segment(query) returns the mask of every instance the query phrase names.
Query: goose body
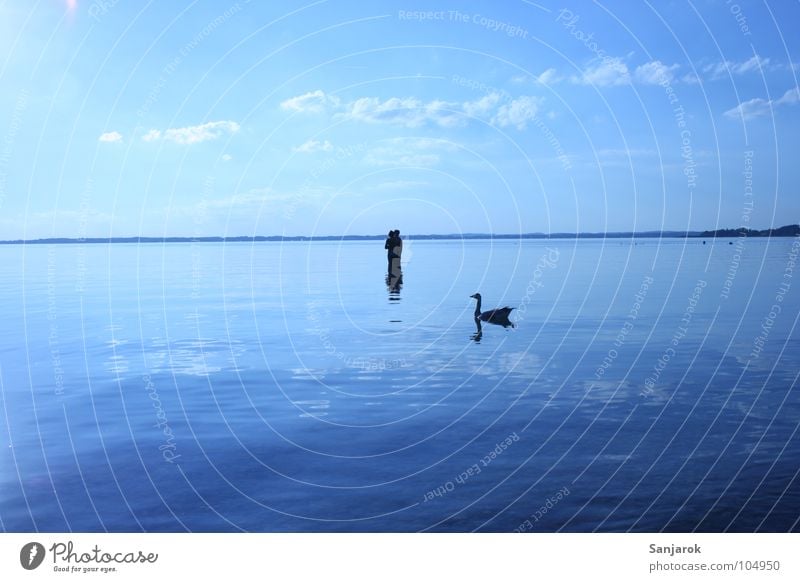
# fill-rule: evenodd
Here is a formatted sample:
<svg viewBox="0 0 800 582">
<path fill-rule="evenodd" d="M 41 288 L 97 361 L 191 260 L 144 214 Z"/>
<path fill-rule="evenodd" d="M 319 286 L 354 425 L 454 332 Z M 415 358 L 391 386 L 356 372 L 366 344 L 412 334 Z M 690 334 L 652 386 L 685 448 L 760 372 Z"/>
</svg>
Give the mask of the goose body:
<svg viewBox="0 0 800 582">
<path fill-rule="evenodd" d="M 474 315 L 477 320 L 502 325 L 505 327 L 509 326 L 513 327 L 513 323 L 509 321 L 509 315 L 514 308 L 508 307 L 503 307 L 482 312 L 481 311 L 482 298 L 480 293 L 476 293 L 470 296 L 478 301 L 477 303 Z"/>
</svg>

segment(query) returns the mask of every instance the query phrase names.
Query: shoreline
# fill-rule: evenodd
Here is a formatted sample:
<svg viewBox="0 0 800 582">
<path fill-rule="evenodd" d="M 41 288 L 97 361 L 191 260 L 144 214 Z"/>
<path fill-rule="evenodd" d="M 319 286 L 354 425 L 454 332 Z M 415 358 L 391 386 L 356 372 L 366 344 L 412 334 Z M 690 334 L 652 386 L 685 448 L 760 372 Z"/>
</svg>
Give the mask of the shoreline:
<svg viewBox="0 0 800 582">
<path fill-rule="evenodd" d="M 788 225 L 779 228 L 762 230 L 736 229 L 723 229 L 712 231 L 664 231 L 585 233 L 559 233 L 487 234 L 483 233 L 467 234 L 421 234 L 404 236 L 405 240 L 499 240 L 608 239 L 672 238 L 737 238 L 742 237 L 763 238 L 800 236 L 800 225 Z M 74 238 L 54 237 L 50 238 L 7 240 L 0 241 L 0 245 L 76 244 L 187 243 L 254 242 L 314 242 L 383 240 L 386 235 L 292 236 L 240 236 L 222 237 L 218 236 L 198 237 L 108 237 Z"/>
</svg>

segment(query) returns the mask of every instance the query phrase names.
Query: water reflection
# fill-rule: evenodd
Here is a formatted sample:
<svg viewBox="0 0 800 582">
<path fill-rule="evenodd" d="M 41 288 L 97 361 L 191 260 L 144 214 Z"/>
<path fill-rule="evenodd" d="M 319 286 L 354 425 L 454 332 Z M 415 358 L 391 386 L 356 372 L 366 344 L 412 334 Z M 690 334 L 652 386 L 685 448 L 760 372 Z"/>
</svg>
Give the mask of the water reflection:
<svg viewBox="0 0 800 582">
<path fill-rule="evenodd" d="M 480 343 L 482 336 L 482 325 L 480 320 L 476 317 L 474 319 L 477 329 L 475 333 L 469 337 L 477 343 Z"/>
<path fill-rule="evenodd" d="M 476 343 L 480 343 L 483 334 L 482 323 L 479 318 L 475 317 L 474 319 L 476 326 L 476 332 L 470 336 L 470 339 L 476 342 Z M 509 327 L 513 328 L 517 326 L 506 318 L 504 322 L 496 321 L 491 321 L 485 322 L 494 325 L 499 325 L 505 328 Z"/>
<path fill-rule="evenodd" d="M 385 280 L 390 301 L 400 301 L 400 293 L 403 283 L 403 278 L 402 273 L 396 274 L 388 274 Z"/>
</svg>

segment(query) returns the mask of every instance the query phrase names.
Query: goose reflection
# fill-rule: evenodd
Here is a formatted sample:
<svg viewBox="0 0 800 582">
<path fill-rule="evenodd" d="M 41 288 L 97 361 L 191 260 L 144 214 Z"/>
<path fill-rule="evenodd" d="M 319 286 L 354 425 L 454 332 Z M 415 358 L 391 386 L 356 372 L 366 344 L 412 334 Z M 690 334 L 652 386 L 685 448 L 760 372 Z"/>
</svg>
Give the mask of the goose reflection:
<svg viewBox="0 0 800 582">
<path fill-rule="evenodd" d="M 476 332 L 469 338 L 478 343 L 480 343 L 482 336 L 482 325 L 480 319 L 476 318 L 474 319 L 476 326 Z"/>
<path fill-rule="evenodd" d="M 509 315 L 514 308 L 508 307 L 503 307 L 481 312 L 482 297 L 480 293 L 476 293 L 470 296 L 477 300 L 476 308 L 474 314 L 475 319 L 479 327 L 479 333 L 481 329 L 480 324 L 481 321 L 502 326 L 505 328 L 510 327 L 514 328 L 515 324 L 509 320 Z"/>
</svg>

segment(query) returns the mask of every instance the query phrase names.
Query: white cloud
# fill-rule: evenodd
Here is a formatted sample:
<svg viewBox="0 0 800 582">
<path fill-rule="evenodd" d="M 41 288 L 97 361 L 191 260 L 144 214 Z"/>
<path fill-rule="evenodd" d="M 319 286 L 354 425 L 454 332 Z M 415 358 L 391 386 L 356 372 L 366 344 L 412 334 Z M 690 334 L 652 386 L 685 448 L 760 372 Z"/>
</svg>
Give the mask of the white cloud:
<svg viewBox="0 0 800 582">
<path fill-rule="evenodd" d="M 326 140 L 322 142 L 313 139 L 312 138 L 299 146 L 293 148 L 293 151 L 299 153 L 313 153 L 321 151 L 328 152 L 332 151 L 334 148 L 330 141 Z"/>
<path fill-rule="evenodd" d="M 609 148 L 605 149 L 601 149 L 596 152 L 598 157 L 603 158 L 611 158 L 620 157 L 622 158 L 656 156 L 658 152 L 654 149 L 640 148 L 620 149 L 622 148 Z"/>
<path fill-rule="evenodd" d="M 651 61 L 640 65 L 631 70 L 621 57 L 605 57 L 600 62 L 596 59 L 585 69 L 581 75 L 571 77 L 571 82 L 588 85 L 594 85 L 600 87 L 617 86 L 635 83 L 645 85 L 655 85 L 680 81 L 692 84 L 699 83 L 699 79 L 692 73 L 687 74 L 679 79 L 676 75 L 680 68 L 678 64 L 667 65 L 659 60 Z M 550 84 L 560 79 L 551 80 L 550 76 L 555 76 L 555 70 L 549 69 L 540 76 L 545 78 L 541 81 Z"/>
<path fill-rule="evenodd" d="M 653 85 L 664 83 L 672 83 L 675 71 L 680 67 L 676 64 L 669 66 L 665 65 L 660 61 L 656 60 L 639 66 L 635 69 L 634 76 L 637 81 L 644 84 Z"/>
<path fill-rule="evenodd" d="M 521 96 L 521 97 L 501 106 L 492 120 L 492 122 L 502 127 L 513 126 L 520 130 L 525 129 L 529 121 L 535 118 L 540 106 L 545 99 L 531 96 Z"/>
<path fill-rule="evenodd" d="M 260 206 L 271 200 L 268 195 L 272 190 L 268 188 L 264 189 L 254 189 L 242 194 L 236 194 L 223 201 L 221 205 L 226 206 Z"/>
<path fill-rule="evenodd" d="M 439 152 L 444 151 L 451 152 L 458 149 L 457 145 L 449 141 L 432 138 L 395 138 L 381 141 L 383 145 L 374 148 L 365 156 L 364 161 L 370 165 L 379 166 L 415 166 L 428 167 L 437 165 L 441 160 Z"/>
<path fill-rule="evenodd" d="M 209 122 L 201 125 L 167 129 L 163 134 L 163 138 L 170 141 L 181 144 L 193 144 L 216 139 L 227 133 L 235 133 L 239 131 L 240 127 L 238 123 L 231 121 L 218 121 L 214 122 Z"/>
<path fill-rule="evenodd" d="M 538 82 L 544 85 L 549 85 L 554 84 L 560 81 L 561 79 L 554 68 L 550 68 L 541 73 L 537 78 Z"/>
<path fill-rule="evenodd" d="M 725 112 L 724 115 L 730 118 L 737 119 L 741 118 L 746 121 L 760 116 L 764 116 L 772 113 L 777 106 L 794 105 L 800 102 L 800 89 L 794 88 L 785 92 L 783 96 L 776 100 L 771 100 L 760 98 L 756 98 L 746 101 L 731 109 Z"/>
<path fill-rule="evenodd" d="M 156 129 L 151 129 L 146 133 L 142 136 L 142 140 L 148 142 L 154 141 L 160 139 L 161 135 L 161 131 Z"/>
<path fill-rule="evenodd" d="M 373 152 L 369 153 L 365 158 L 365 162 L 371 165 L 380 166 L 426 167 L 430 167 L 438 165 L 441 159 L 438 154 L 419 154 L 389 155 L 391 152 L 378 148 Z"/>
<path fill-rule="evenodd" d="M 463 103 L 463 109 L 465 114 L 471 117 L 478 117 L 488 115 L 496 106 L 501 99 L 500 93 L 493 92 L 477 100 Z"/>
<path fill-rule="evenodd" d="M 703 67 L 703 72 L 708 73 L 712 79 L 718 79 L 731 74 L 740 75 L 761 70 L 769 64 L 770 58 L 763 58 L 756 55 L 742 62 L 735 62 L 726 60 L 721 62 L 709 64 Z"/>
<path fill-rule="evenodd" d="M 756 55 L 744 62 L 733 65 L 732 69 L 735 74 L 744 74 L 750 72 L 758 71 L 769 64 L 770 60 L 769 58 L 762 58 Z"/>
<path fill-rule="evenodd" d="M 228 162 L 232 160 L 234 158 L 229 154 L 224 154 L 221 156 L 221 160 L 224 162 Z"/>
<path fill-rule="evenodd" d="M 556 68 L 548 68 L 538 75 L 533 75 L 523 74 L 517 75 L 511 78 L 510 81 L 515 84 L 526 84 L 532 82 L 537 82 L 544 85 L 549 85 L 554 84 L 563 80 L 563 76 L 558 75 Z"/>
<path fill-rule="evenodd" d="M 242 193 L 237 193 L 224 198 L 202 201 L 199 206 L 206 208 L 221 208 L 226 209 L 236 207 L 259 207 L 270 201 L 280 200 L 284 198 L 277 194 L 270 188 L 254 188 Z"/>
<path fill-rule="evenodd" d="M 631 81 L 630 74 L 627 66 L 620 58 L 605 58 L 598 65 L 591 66 L 584 71 L 580 77 L 573 77 L 574 82 L 590 85 L 603 86 L 611 86 L 627 84 Z"/>
<path fill-rule="evenodd" d="M 238 123 L 231 121 L 216 121 L 198 125 L 179 128 L 171 128 L 163 131 L 156 129 L 150 130 L 142 136 L 142 140 L 148 142 L 156 141 L 162 139 L 185 145 L 199 143 L 216 139 L 225 134 L 235 133 L 239 131 L 240 127 Z"/>
<path fill-rule="evenodd" d="M 123 137 L 122 134 L 116 131 L 107 132 L 100 135 L 98 139 L 100 142 L 107 143 L 113 143 L 122 141 Z"/>
<path fill-rule="evenodd" d="M 608 148 L 596 150 L 593 156 L 584 157 L 583 161 L 590 167 L 595 166 L 598 160 L 602 166 L 607 168 L 616 167 L 629 168 L 633 165 L 636 165 L 640 160 L 648 158 L 655 158 L 658 154 L 657 150 L 645 148 Z"/>
<path fill-rule="evenodd" d="M 374 188 L 376 190 L 404 190 L 424 188 L 430 185 L 428 182 L 404 180 L 398 180 L 394 181 L 390 181 L 377 184 Z"/>
<path fill-rule="evenodd" d="M 346 115 L 351 119 L 371 123 L 385 123 L 401 125 L 411 128 L 419 127 L 427 123 L 431 123 L 443 127 L 453 127 L 463 124 L 464 121 L 460 113 L 461 108 L 459 104 L 436 100 L 427 103 L 414 98 L 402 98 L 394 97 L 384 100 L 372 97 L 359 98 L 348 106 Z"/>
<path fill-rule="evenodd" d="M 699 77 L 693 72 L 690 72 L 681 77 L 681 82 L 688 84 L 699 84 L 701 81 Z"/>
<path fill-rule="evenodd" d="M 709 74 L 711 78 L 715 79 L 721 77 L 725 72 L 728 69 L 729 61 L 718 63 L 713 63 L 703 66 L 702 72 Z"/>
<path fill-rule="evenodd" d="M 476 100 L 459 103 L 438 100 L 429 102 L 423 102 L 415 98 L 391 98 L 383 101 L 377 98 L 361 98 L 349 105 L 347 114 L 350 118 L 370 123 L 385 123 L 401 125 L 411 128 L 415 128 L 428 124 L 437 125 L 441 127 L 455 127 L 464 125 L 469 117 L 481 118 L 503 127 L 513 126 L 520 130 L 525 129 L 527 123 L 535 114 L 544 99 L 525 95 L 513 100 L 508 94 L 504 96 L 497 92 L 492 92 Z"/>
<path fill-rule="evenodd" d="M 321 112 L 331 106 L 339 110 L 336 116 L 371 124 L 386 124 L 414 128 L 430 125 L 446 128 L 465 126 L 470 117 L 490 120 L 502 126 L 511 125 L 523 130 L 533 108 L 541 104 L 541 99 L 524 96 L 515 99 L 503 91 L 494 91 L 472 101 L 455 102 L 436 99 L 428 102 L 415 97 L 364 97 L 342 104 L 339 99 L 328 96 L 320 89 L 285 101 L 280 105 L 286 110 Z M 297 152 L 309 153 L 317 151 L 331 151 L 332 147 L 329 142 L 311 140 L 293 149 Z"/>
<path fill-rule="evenodd" d="M 768 114 L 771 110 L 771 101 L 760 98 L 755 98 L 741 103 L 737 106 L 729 110 L 724 112 L 724 115 L 731 118 L 740 118 L 747 120 L 760 116 Z"/>
<path fill-rule="evenodd" d="M 315 91 L 306 93 L 286 100 L 281 103 L 281 108 L 288 111 L 318 113 L 323 111 L 329 106 L 334 107 L 338 107 L 340 101 L 338 97 L 328 95 L 322 90 Z"/>
<path fill-rule="evenodd" d="M 388 139 L 383 141 L 393 146 L 416 150 L 430 150 L 435 149 L 439 150 L 454 151 L 458 149 L 459 145 L 449 140 L 434 138 L 412 137 L 399 137 Z"/>
<path fill-rule="evenodd" d="M 776 104 L 794 104 L 800 102 L 800 88 L 796 88 L 786 91 L 781 98 L 777 100 Z"/>
</svg>

